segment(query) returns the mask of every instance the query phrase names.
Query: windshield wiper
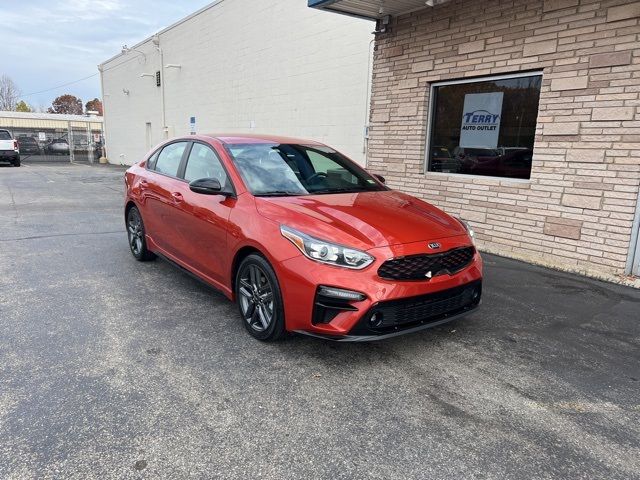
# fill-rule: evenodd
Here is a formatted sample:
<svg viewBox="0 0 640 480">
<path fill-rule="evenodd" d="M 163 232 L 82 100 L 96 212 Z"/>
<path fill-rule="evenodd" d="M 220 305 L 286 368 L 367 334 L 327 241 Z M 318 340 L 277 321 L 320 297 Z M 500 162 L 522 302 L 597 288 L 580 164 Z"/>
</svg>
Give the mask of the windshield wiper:
<svg viewBox="0 0 640 480">
<path fill-rule="evenodd" d="M 307 193 L 300 192 L 282 191 L 269 191 L 271 192 L 267 192 L 256 194 L 253 196 L 260 197 L 266 197 L 287 196 L 296 196 L 307 195 Z"/>
</svg>

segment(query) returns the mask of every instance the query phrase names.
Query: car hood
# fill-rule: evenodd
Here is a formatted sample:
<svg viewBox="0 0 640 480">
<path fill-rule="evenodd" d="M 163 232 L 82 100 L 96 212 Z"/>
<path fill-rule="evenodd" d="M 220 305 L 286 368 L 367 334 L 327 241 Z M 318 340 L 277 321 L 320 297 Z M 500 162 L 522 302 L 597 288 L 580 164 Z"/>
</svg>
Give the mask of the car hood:
<svg viewBox="0 0 640 480">
<path fill-rule="evenodd" d="M 357 248 L 365 249 L 422 241 L 428 241 L 466 234 L 466 230 L 457 220 L 430 204 L 409 195 L 394 191 L 378 191 L 372 192 L 329 194 L 294 197 L 256 197 L 256 205 L 260 214 L 272 220 L 319 238 Z"/>
</svg>

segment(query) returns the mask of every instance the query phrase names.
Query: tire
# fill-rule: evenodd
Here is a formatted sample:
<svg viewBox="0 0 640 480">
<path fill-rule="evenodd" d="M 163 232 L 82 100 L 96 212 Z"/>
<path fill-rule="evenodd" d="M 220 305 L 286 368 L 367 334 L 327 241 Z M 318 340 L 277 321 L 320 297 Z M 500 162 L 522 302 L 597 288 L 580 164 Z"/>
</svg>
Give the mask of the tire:
<svg viewBox="0 0 640 480">
<path fill-rule="evenodd" d="M 147 249 L 144 225 L 139 211 L 137 207 L 133 206 L 128 210 L 126 225 L 130 250 L 135 259 L 139 261 L 149 261 L 155 259 L 156 255 Z"/>
<path fill-rule="evenodd" d="M 267 260 L 259 254 L 252 254 L 244 258 L 238 269 L 235 281 L 235 287 L 236 301 L 243 324 L 249 333 L 255 338 L 262 341 L 274 341 L 282 337 L 285 332 L 285 324 L 283 304 L 280 287 L 275 272 Z"/>
<path fill-rule="evenodd" d="M 21 159 L 18 157 L 12 161 L 13 166 L 16 167 L 20 167 L 21 165 Z"/>
</svg>

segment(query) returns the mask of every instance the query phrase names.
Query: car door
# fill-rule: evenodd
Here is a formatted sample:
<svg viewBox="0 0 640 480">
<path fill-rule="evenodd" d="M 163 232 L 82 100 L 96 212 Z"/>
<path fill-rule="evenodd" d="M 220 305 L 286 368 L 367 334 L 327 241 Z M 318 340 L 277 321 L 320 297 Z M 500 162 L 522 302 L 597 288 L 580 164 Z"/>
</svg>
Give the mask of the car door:
<svg viewBox="0 0 640 480">
<path fill-rule="evenodd" d="M 147 234 L 152 240 L 164 253 L 174 257 L 179 255 L 180 249 L 177 225 L 179 206 L 183 199 L 182 193 L 186 184 L 184 180 L 178 177 L 188 150 L 189 142 L 185 141 L 177 141 L 164 146 L 149 165 L 146 179 L 141 182 L 141 191 L 144 201 L 143 219 L 147 228 Z"/>
<path fill-rule="evenodd" d="M 217 282 L 226 283 L 224 265 L 228 262 L 227 241 L 230 214 L 236 203 L 233 187 L 219 156 L 211 146 L 200 142 L 193 142 L 182 175 L 185 181 L 182 192 L 183 199 L 179 206 L 180 218 L 177 222 L 181 247 L 181 259 L 194 271 Z M 203 178 L 214 178 L 218 180 L 226 194 L 208 195 L 193 192 L 188 187 L 188 182 Z"/>
</svg>

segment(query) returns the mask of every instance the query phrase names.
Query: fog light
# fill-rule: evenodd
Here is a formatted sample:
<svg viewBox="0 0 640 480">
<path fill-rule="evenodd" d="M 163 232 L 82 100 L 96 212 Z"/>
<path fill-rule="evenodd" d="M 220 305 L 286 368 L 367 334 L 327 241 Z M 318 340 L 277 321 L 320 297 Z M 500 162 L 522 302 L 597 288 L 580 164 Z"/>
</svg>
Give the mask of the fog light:
<svg viewBox="0 0 640 480">
<path fill-rule="evenodd" d="M 381 312 L 377 312 L 373 314 L 369 320 L 369 324 L 373 327 L 378 327 L 382 325 L 383 321 L 383 315 Z"/>
<path fill-rule="evenodd" d="M 332 287 L 320 286 L 318 294 L 324 297 L 337 299 L 351 301 L 361 301 L 367 298 L 363 293 Z"/>
</svg>

